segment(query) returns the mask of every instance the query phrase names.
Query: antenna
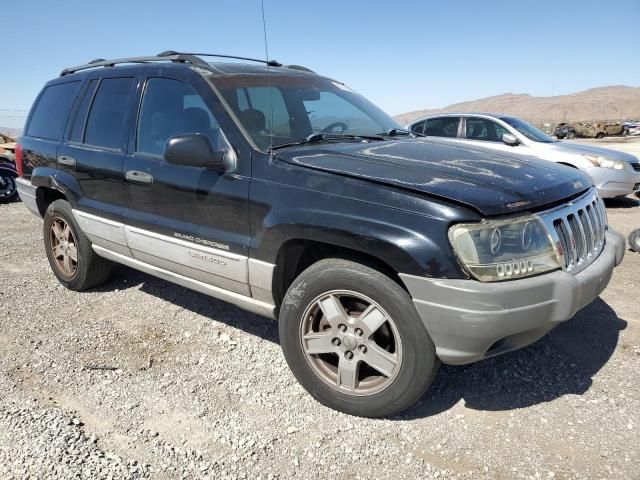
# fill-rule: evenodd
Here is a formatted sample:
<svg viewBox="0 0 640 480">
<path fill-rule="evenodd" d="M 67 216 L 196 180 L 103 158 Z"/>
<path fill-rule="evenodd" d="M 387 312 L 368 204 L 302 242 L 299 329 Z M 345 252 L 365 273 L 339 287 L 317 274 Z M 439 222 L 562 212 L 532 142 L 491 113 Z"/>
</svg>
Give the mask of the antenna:
<svg viewBox="0 0 640 480">
<path fill-rule="evenodd" d="M 264 0 L 261 0 L 261 8 L 263 28 L 265 49 L 265 54 L 267 61 L 267 67 L 268 87 L 270 106 L 270 127 L 269 136 L 270 148 L 270 152 L 273 152 L 273 126 L 274 122 L 273 103 L 273 94 L 271 88 L 271 84 L 270 67 L 269 58 L 268 43 L 266 25 L 265 15 Z"/>
</svg>

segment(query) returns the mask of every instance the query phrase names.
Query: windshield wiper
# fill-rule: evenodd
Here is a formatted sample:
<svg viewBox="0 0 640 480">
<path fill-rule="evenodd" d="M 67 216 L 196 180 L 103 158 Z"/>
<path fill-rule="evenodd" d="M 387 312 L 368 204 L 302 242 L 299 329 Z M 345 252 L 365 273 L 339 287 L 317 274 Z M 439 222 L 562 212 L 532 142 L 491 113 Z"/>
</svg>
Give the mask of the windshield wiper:
<svg viewBox="0 0 640 480">
<path fill-rule="evenodd" d="M 303 139 L 279 144 L 271 146 L 271 150 L 275 150 L 292 146 L 301 145 L 324 142 L 325 141 L 357 140 L 384 140 L 384 137 L 380 135 L 353 135 L 339 134 L 317 133 L 313 133 Z"/>
<path fill-rule="evenodd" d="M 392 128 L 384 132 L 383 132 L 377 135 L 390 136 L 411 135 L 416 136 L 423 137 L 426 135 L 415 132 L 413 132 L 403 129 L 396 128 Z"/>
</svg>

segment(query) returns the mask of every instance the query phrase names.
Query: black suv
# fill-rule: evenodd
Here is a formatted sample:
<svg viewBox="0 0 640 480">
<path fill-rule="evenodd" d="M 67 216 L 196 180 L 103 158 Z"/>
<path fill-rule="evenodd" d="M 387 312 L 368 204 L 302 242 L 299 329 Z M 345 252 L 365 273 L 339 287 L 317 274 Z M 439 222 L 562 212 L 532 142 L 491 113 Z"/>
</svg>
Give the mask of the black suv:
<svg viewBox="0 0 640 480">
<path fill-rule="evenodd" d="M 358 416 L 382 416 L 399 412 L 418 400 L 433 380 L 440 363 L 465 364 L 529 345 L 590 302 L 605 288 L 624 251 L 624 238 L 607 228 L 606 213 L 590 179 L 578 171 L 548 162 L 451 144 L 445 139 L 426 139 L 402 130 L 394 120 L 343 84 L 301 67 L 276 63 L 208 63 L 199 55 L 165 52 L 157 56 L 97 61 L 65 71 L 47 84 L 36 99 L 18 148 L 19 192 L 26 206 L 44 220 L 44 247 L 53 272 L 64 286 L 79 292 L 105 282 L 114 261 L 279 320 L 280 339 L 287 362 L 300 383 L 323 404 Z"/>
</svg>

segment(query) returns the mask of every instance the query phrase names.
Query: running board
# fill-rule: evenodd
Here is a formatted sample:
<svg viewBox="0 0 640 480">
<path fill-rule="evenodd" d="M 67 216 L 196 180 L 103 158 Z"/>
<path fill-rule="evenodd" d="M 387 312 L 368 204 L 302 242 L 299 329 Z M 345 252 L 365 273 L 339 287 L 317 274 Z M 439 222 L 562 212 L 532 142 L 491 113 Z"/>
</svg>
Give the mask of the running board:
<svg viewBox="0 0 640 480">
<path fill-rule="evenodd" d="M 132 268 L 168 281 L 199 292 L 235 305 L 245 310 L 273 319 L 275 319 L 275 306 L 271 304 L 264 302 L 230 291 L 196 280 L 184 276 L 140 261 L 132 258 L 112 251 L 94 244 L 93 249 L 97 255 L 106 259 L 128 266 Z"/>
</svg>

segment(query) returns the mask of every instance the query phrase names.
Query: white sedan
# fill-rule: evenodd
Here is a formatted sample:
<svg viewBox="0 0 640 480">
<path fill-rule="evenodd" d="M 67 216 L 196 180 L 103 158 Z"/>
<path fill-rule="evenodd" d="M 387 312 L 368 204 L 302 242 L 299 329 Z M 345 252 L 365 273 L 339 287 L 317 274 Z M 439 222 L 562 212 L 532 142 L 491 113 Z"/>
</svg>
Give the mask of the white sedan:
<svg viewBox="0 0 640 480">
<path fill-rule="evenodd" d="M 556 162 L 581 170 L 590 175 L 601 197 L 608 198 L 628 195 L 640 189 L 640 160 L 633 155 L 613 150 L 587 145 L 558 141 L 529 124 L 517 118 L 505 115 L 470 113 L 453 113 L 429 116 L 413 121 L 406 128 L 415 133 L 428 136 L 446 137 L 464 144 L 481 146 L 512 154 L 517 153 Z"/>
</svg>

